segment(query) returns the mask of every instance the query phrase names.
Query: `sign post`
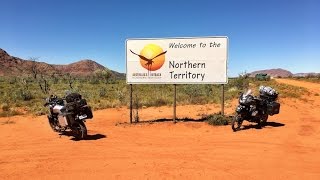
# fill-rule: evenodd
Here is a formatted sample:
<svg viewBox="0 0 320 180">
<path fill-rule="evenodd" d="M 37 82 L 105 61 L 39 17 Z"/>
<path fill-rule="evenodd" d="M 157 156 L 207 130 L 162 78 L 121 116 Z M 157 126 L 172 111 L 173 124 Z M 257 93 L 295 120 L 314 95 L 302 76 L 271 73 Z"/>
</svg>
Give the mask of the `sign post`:
<svg viewBox="0 0 320 180">
<path fill-rule="evenodd" d="M 176 123 L 176 84 L 174 84 L 174 96 L 173 111 L 173 122 Z"/>
<path fill-rule="evenodd" d="M 221 94 L 222 92 L 221 101 L 221 115 L 225 116 L 224 115 L 224 103 L 225 105 L 224 101 L 225 97 L 223 96 L 225 96 L 224 92 L 225 94 L 224 88 L 224 84 L 222 84 L 222 88 L 221 92 L 222 90 Z"/>
<path fill-rule="evenodd" d="M 132 97 L 133 91 L 132 84 L 130 84 L 130 123 L 132 123 L 132 114 L 133 108 Z"/>
</svg>

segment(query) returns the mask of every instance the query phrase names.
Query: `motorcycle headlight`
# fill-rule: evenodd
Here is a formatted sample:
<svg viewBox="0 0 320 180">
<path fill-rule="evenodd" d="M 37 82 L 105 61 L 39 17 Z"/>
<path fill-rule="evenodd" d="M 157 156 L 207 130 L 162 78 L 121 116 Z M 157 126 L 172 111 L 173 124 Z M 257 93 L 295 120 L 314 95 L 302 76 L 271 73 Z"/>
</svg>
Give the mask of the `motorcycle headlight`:
<svg viewBox="0 0 320 180">
<path fill-rule="evenodd" d="M 246 98 L 247 97 L 244 96 L 240 97 L 239 102 L 241 103 L 245 103 L 246 102 Z"/>
</svg>

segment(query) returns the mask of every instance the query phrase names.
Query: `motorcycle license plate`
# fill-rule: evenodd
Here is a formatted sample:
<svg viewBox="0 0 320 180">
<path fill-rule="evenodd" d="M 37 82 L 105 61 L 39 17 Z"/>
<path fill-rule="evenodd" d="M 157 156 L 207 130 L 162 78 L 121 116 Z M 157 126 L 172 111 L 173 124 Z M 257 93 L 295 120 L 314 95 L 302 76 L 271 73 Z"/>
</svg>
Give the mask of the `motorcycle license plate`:
<svg viewBox="0 0 320 180">
<path fill-rule="evenodd" d="M 79 116 L 79 119 L 82 120 L 88 117 L 87 116 L 86 114 Z"/>
</svg>

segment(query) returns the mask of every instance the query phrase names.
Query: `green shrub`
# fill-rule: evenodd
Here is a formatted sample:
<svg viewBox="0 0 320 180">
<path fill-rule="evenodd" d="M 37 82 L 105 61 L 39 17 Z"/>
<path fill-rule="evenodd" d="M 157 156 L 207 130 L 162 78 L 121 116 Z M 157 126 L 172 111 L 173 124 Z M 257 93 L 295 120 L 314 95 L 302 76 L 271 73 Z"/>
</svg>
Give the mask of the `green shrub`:
<svg viewBox="0 0 320 180">
<path fill-rule="evenodd" d="M 220 113 L 215 113 L 217 114 L 212 114 L 205 117 L 206 120 L 209 125 L 216 125 L 214 126 L 221 125 L 227 125 L 231 122 L 232 118 L 227 116 L 225 116 Z"/>
<path fill-rule="evenodd" d="M 10 111 L 6 111 L 0 112 L 0 117 L 6 117 L 18 115 L 22 115 L 23 114 L 15 110 L 8 110 Z"/>
<path fill-rule="evenodd" d="M 2 111 L 9 111 L 10 110 L 10 106 L 6 103 L 3 103 L 1 106 Z"/>
<path fill-rule="evenodd" d="M 99 89 L 99 97 L 106 97 L 107 93 L 107 92 L 106 88 L 103 87 Z"/>
<path fill-rule="evenodd" d="M 154 105 L 158 107 L 161 106 L 167 105 L 168 103 L 165 99 L 161 98 L 159 98 L 155 100 Z"/>
<path fill-rule="evenodd" d="M 229 83 L 227 84 L 227 88 L 231 88 L 234 87 L 239 90 L 241 91 L 245 90 L 249 88 L 249 82 L 252 81 L 252 78 L 250 78 L 246 76 L 239 76 L 238 78 L 230 79 Z"/>
<path fill-rule="evenodd" d="M 117 97 L 121 104 L 127 104 L 125 103 L 126 97 L 126 93 L 124 91 L 118 90 L 117 89 L 116 95 L 117 93 Z"/>
<path fill-rule="evenodd" d="M 100 82 L 98 78 L 94 77 L 92 77 L 91 79 L 90 77 L 89 83 L 95 85 L 95 84 L 99 84 Z"/>
<path fill-rule="evenodd" d="M 46 106 L 45 108 L 42 104 L 38 103 L 36 104 L 29 109 L 29 111 L 31 111 L 34 115 L 38 116 L 47 114 L 48 112 L 48 110 Z"/>
<path fill-rule="evenodd" d="M 20 90 L 20 95 L 22 100 L 24 101 L 28 101 L 32 99 L 33 99 L 33 97 L 30 91 L 22 90 Z"/>
</svg>

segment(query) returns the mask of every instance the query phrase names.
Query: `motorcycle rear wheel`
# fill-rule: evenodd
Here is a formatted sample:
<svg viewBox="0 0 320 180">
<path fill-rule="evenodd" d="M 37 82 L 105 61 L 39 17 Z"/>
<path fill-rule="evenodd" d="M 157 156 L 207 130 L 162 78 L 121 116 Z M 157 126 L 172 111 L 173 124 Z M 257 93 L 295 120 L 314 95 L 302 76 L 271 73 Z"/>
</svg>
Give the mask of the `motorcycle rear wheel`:
<svg viewBox="0 0 320 180">
<path fill-rule="evenodd" d="M 74 137 L 78 140 L 85 139 L 87 136 L 87 129 L 84 123 L 85 122 L 79 121 L 81 122 L 78 122 L 73 125 L 74 127 L 72 128 L 73 134 Z"/>
<path fill-rule="evenodd" d="M 240 114 L 236 114 L 236 116 L 232 119 L 231 126 L 233 131 L 235 132 L 239 130 L 240 130 L 240 129 L 242 125 L 243 120 Z"/>
</svg>

